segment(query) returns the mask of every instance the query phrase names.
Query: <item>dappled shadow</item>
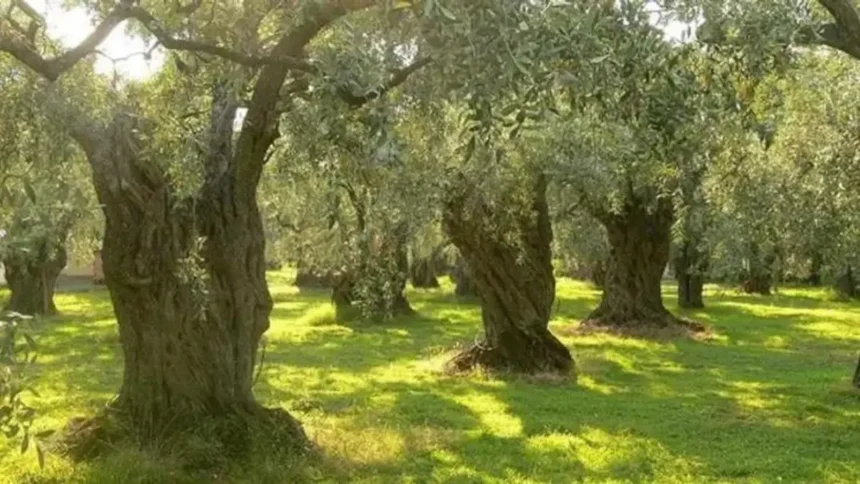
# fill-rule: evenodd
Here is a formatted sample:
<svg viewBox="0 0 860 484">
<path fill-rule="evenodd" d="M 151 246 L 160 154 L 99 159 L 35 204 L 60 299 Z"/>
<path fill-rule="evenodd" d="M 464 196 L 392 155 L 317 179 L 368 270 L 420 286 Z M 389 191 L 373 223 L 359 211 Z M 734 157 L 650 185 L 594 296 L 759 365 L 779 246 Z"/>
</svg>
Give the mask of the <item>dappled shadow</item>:
<svg viewBox="0 0 860 484">
<path fill-rule="evenodd" d="M 802 300 L 784 304 L 741 295 L 706 296 L 706 310 L 678 312 L 669 296 L 666 305 L 679 314 L 712 324 L 718 335 L 713 341 L 672 340 L 659 342 L 600 335 L 561 338 L 575 356 L 580 380 L 546 385 L 518 378 L 448 377 L 438 371 L 454 345 L 476 338 L 481 328 L 478 302 L 460 300 L 446 290 L 409 291 L 409 297 L 418 314 L 381 323 L 337 323 L 331 316 L 327 292 L 307 294 L 279 286 L 272 290 L 275 303 L 264 363 L 254 391 L 265 404 L 284 406 L 306 423 L 309 433 L 332 459 L 323 476 L 341 482 L 477 482 L 674 481 L 738 480 L 811 482 L 859 480 L 860 393 L 850 390 L 848 382 L 860 336 L 860 327 L 850 324 L 860 313 L 858 305 L 821 304 Z M 41 326 L 39 339 L 45 359 L 38 364 L 39 387 L 52 393 L 44 408 L 53 415 L 68 411 L 69 399 L 84 407 L 104 403 L 120 385 L 121 357 L 107 295 L 98 293 L 59 301 L 65 316 Z M 552 328 L 563 335 L 596 305 L 599 291 L 566 281 L 560 285 Z"/>
</svg>

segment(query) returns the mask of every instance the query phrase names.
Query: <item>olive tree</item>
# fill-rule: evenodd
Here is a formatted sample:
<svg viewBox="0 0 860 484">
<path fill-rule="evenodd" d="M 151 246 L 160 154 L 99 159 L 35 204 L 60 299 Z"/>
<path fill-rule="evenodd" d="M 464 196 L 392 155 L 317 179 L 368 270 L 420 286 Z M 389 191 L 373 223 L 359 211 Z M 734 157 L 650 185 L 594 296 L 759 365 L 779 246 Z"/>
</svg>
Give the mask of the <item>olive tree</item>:
<svg viewBox="0 0 860 484">
<path fill-rule="evenodd" d="M 326 59 L 314 56 L 315 41 L 353 15 L 394 15 L 393 20 L 412 18 L 407 7 L 369 0 L 337 0 L 290 3 L 262 1 L 235 2 L 195 1 L 189 6 L 142 0 L 119 0 L 87 4 L 99 20 L 91 33 L 77 46 L 59 51 L 45 37 L 42 20 L 32 8 L 3 8 L 0 23 L 0 49 L 50 83 L 46 99 L 86 155 L 106 222 L 102 258 L 106 280 L 117 319 L 124 356 L 123 382 L 113 406 L 129 430 L 151 438 L 206 420 L 224 424 L 244 434 L 256 422 L 274 420 L 296 446 L 304 447 L 307 439 L 296 421 L 281 410 L 266 410 L 256 402 L 252 390 L 259 341 L 268 327 L 272 302 L 265 280 L 265 238 L 256 192 L 270 148 L 280 134 L 281 115 L 290 108 L 290 100 L 307 91 L 307 77 L 325 75 Z M 68 83 L 68 72 L 90 57 L 107 36 L 125 21 L 168 51 L 172 61 L 159 80 L 145 86 L 121 85 L 108 109 L 99 109 L 79 86 Z M 405 68 L 369 91 L 355 90 L 344 84 L 341 97 L 349 102 L 372 99 L 416 70 Z M 241 106 L 245 113 L 239 129 L 234 133 L 234 121 Z"/>
</svg>

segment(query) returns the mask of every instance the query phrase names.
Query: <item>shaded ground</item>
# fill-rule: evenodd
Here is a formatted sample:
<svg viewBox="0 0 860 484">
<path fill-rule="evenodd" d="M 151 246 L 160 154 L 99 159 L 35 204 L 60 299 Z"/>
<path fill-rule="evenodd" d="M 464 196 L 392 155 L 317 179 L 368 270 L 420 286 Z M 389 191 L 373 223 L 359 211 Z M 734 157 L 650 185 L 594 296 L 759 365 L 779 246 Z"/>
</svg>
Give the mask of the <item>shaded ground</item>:
<svg viewBox="0 0 860 484">
<path fill-rule="evenodd" d="M 410 297 L 420 315 L 381 324 L 334 322 L 327 292 L 299 292 L 288 286 L 290 274 L 271 275 L 276 304 L 266 352 L 266 363 L 255 390 L 268 405 L 282 405 L 297 414 L 328 457 L 301 472 L 309 482 L 453 482 L 476 483 L 609 481 L 620 482 L 859 482 L 860 473 L 860 393 L 850 389 L 849 381 L 860 345 L 860 305 L 832 302 L 823 290 L 786 289 L 771 298 L 741 295 L 710 286 L 706 294 L 708 309 L 681 314 L 711 324 L 717 336 L 710 342 L 686 340 L 655 342 L 600 335 L 566 337 L 596 303 L 599 294 L 585 284 L 561 280 L 553 328 L 572 349 L 580 372 L 578 383 L 560 384 L 448 377 L 437 372 L 455 345 L 469 342 L 479 334 L 479 309 L 472 303 L 456 299 L 447 285 L 440 290 L 412 291 Z M 106 292 L 61 295 L 58 301 L 64 317 L 40 323 L 38 339 L 42 349 L 35 380 L 43 397 L 32 400 L 41 410 L 40 427 L 57 428 L 72 416 L 95 412 L 117 390 L 121 377 L 120 352 Z M 75 467 L 59 458 L 51 458 L 42 482 L 289 482 L 282 464 L 265 460 L 226 476 L 190 476 L 130 450 L 106 461 Z M 0 476 L 14 483 L 34 474 L 34 459 L 0 443 Z M 665 287 L 668 301 L 675 288 Z"/>
</svg>

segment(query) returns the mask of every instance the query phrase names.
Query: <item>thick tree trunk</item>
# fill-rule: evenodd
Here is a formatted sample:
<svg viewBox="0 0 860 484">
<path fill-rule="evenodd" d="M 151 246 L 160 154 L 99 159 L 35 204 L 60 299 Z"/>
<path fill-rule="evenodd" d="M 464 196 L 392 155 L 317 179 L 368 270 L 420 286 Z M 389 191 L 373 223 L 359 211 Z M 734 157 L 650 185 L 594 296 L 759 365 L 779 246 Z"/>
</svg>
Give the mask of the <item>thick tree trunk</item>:
<svg viewBox="0 0 860 484">
<path fill-rule="evenodd" d="M 685 241 L 678 249 L 677 257 L 675 259 L 675 270 L 678 283 L 678 305 L 683 308 L 704 308 L 703 294 L 704 280 L 704 273 L 707 264 L 706 255 L 698 248 L 695 240 L 693 241 Z"/>
<path fill-rule="evenodd" d="M 413 259 L 410 269 L 410 277 L 413 287 L 418 288 L 439 288 L 439 283 L 436 276 L 435 265 L 435 259 L 432 257 Z"/>
<path fill-rule="evenodd" d="M 465 187 L 448 201 L 444 215 L 445 228 L 453 243 L 457 246 L 471 273 L 480 298 L 485 339 L 454 358 L 449 366 L 456 371 L 465 371 L 475 367 L 532 374 L 547 373 L 567 374 L 575 367 L 570 352 L 548 329 L 555 293 L 551 248 L 552 232 L 546 200 L 546 181 L 541 175 L 535 188 L 532 205 L 521 208 L 525 213 L 518 218 L 515 230 L 522 243 L 511 245 L 500 236 L 496 222 L 502 218 L 483 203 L 473 212 L 467 214 L 467 208 L 477 205 L 466 201 L 470 191 Z"/>
<path fill-rule="evenodd" d="M 697 325 L 678 319 L 664 307 L 661 290 L 661 280 L 669 258 L 671 237 L 670 231 L 673 220 L 672 203 L 661 201 L 654 212 L 648 211 L 645 206 L 634 201 L 629 201 L 621 213 L 603 213 L 595 214 L 606 228 L 611 249 L 607 265 L 602 299 L 599 305 L 583 322 L 584 328 L 619 330 L 623 332 L 646 333 L 651 330 L 681 326 L 692 329 L 699 329 Z"/>
<path fill-rule="evenodd" d="M 47 241 L 41 241 L 32 254 L 12 254 L 3 260 L 7 282 L 11 295 L 3 311 L 11 311 L 27 315 L 53 315 L 58 312 L 54 300 L 55 285 L 58 277 L 67 263 L 67 255 L 65 247 L 51 243 Z"/>
<path fill-rule="evenodd" d="M 276 432 L 297 449 L 304 449 L 309 443 L 299 423 L 284 411 L 264 409 L 255 401 L 252 390 L 260 340 L 268 327 L 272 301 L 266 284 L 265 239 L 254 188 L 238 183 L 234 169 L 244 160 L 230 161 L 233 112 L 214 110 L 213 129 L 205 184 L 194 200 L 178 198 L 168 179 L 152 160 L 141 158 L 146 151 L 135 142 L 135 133 L 145 131 L 136 117 L 121 114 L 112 122 L 108 138 L 89 150 L 96 190 L 104 212 L 106 224 L 102 252 L 104 274 L 117 319 L 124 358 L 124 371 L 119 396 L 111 407 L 124 423 L 110 428 L 136 435 L 147 445 L 174 433 L 206 431 L 230 448 L 247 450 L 252 428 Z M 74 452 L 81 458 L 93 452 L 93 440 L 82 434 Z"/>
</svg>

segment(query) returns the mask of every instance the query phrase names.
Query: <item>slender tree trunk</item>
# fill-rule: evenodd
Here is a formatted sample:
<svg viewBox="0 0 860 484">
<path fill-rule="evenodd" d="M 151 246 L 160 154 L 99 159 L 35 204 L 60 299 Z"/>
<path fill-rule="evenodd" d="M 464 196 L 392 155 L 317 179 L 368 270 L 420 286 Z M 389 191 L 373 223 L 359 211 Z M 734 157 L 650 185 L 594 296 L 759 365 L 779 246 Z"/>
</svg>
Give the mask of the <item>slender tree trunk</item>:
<svg viewBox="0 0 860 484">
<path fill-rule="evenodd" d="M 652 328 L 665 328 L 680 325 L 697 330 L 697 325 L 679 320 L 664 307 L 661 290 L 661 280 L 669 258 L 671 237 L 670 231 L 673 220 L 673 210 L 670 202 L 661 201 L 654 212 L 648 211 L 644 205 L 630 200 L 620 214 L 604 212 L 594 215 L 605 225 L 611 250 L 607 265 L 602 299 L 599 305 L 583 322 L 585 328 L 607 328 L 635 332 L 646 331 Z"/>
<path fill-rule="evenodd" d="M 452 370 L 463 371 L 476 367 L 532 374 L 549 372 L 567 374 L 573 369 L 574 363 L 569 351 L 548 329 L 555 293 L 551 248 L 552 232 L 546 199 L 546 180 L 541 175 L 536 184 L 531 207 L 521 207 L 526 213 L 518 218 L 516 231 L 521 243 L 512 245 L 499 236 L 497 222 L 503 218 L 481 203 L 474 212 L 468 213 L 467 208 L 476 205 L 465 200 L 470 191 L 465 186 L 448 201 L 444 215 L 445 229 L 462 255 L 473 277 L 481 302 L 484 340 L 454 358 L 450 363 Z"/>
<path fill-rule="evenodd" d="M 675 259 L 675 270 L 678 283 L 678 305 L 683 308 L 704 308 L 703 298 L 704 274 L 707 263 L 706 256 L 697 246 L 697 240 L 686 240 L 678 249 L 678 253 Z"/>
<path fill-rule="evenodd" d="M 58 312 L 54 300 L 54 293 L 57 279 L 67 262 L 67 254 L 62 242 L 55 244 L 48 241 L 40 241 L 32 254 L 16 253 L 6 257 L 3 261 L 8 286 L 10 290 L 10 298 L 4 310 L 27 315 L 53 315 Z"/>
</svg>

